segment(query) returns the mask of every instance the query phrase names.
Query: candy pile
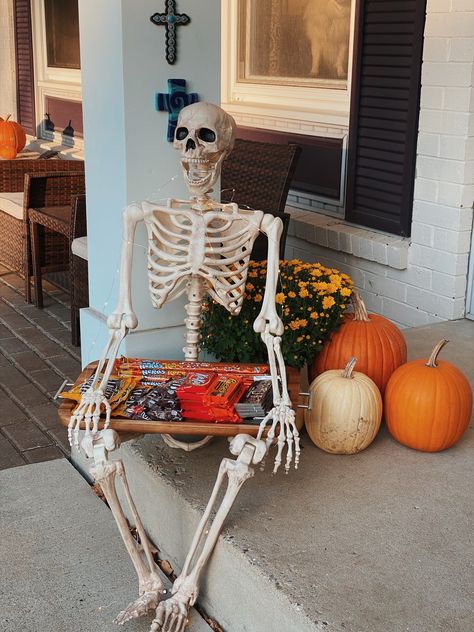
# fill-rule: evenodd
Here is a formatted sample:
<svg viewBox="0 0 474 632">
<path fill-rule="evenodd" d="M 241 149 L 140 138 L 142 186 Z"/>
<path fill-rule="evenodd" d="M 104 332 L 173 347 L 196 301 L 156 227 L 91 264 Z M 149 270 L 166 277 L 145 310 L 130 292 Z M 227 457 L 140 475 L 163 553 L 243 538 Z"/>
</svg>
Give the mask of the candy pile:
<svg viewBox="0 0 474 632">
<path fill-rule="evenodd" d="M 171 421 L 192 420 L 214 422 L 239 423 L 244 418 L 263 417 L 272 405 L 271 383 L 266 365 L 220 363 L 132 359 L 122 357 L 115 361 L 112 376 L 107 385 L 106 394 L 114 417 L 155 421 Z M 61 393 L 61 397 L 79 401 L 83 392 L 91 385 L 92 377 L 85 382 L 75 386 L 72 390 Z"/>
</svg>

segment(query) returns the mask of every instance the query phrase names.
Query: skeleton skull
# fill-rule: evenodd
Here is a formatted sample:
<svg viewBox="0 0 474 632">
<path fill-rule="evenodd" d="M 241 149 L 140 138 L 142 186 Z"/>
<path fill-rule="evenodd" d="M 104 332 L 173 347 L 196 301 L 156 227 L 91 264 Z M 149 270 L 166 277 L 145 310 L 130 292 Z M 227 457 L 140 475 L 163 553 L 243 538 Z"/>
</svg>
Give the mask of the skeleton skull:
<svg viewBox="0 0 474 632">
<path fill-rule="evenodd" d="M 181 160 L 185 181 L 189 191 L 196 196 L 204 195 L 210 191 L 220 175 L 223 160 L 227 157 L 232 150 L 234 142 L 235 123 L 232 117 L 219 107 L 210 103 L 195 103 L 182 109 L 179 115 L 175 134 L 174 147 L 181 151 Z"/>
</svg>

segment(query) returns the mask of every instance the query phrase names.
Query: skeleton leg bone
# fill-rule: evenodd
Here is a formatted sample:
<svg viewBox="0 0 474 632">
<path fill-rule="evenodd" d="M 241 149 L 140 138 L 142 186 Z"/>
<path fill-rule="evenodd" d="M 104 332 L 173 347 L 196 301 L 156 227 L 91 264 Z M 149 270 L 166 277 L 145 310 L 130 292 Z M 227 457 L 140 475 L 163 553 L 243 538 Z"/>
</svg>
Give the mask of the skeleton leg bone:
<svg viewBox="0 0 474 632">
<path fill-rule="evenodd" d="M 117 616 L 115 622 L 121 625 L 133 618 L 145 615 L 150 611 L 156 608 L 167 592 L 157 570 L 151 551 L 151 546 L 145 532 L 134 502 L 132 498 L 122 461 L 109 461 L 108 456 L 109 452 L 119 447 L 120 441 L 116 432 L 112 430 L 102 430 L 93 435 L 85 436 L 82 445 L 87 454 L 95 459 L 90 471 L 103 492 L 116 521 L 121 536 L 137 573 L 139 582 L 139 597 Z M 117 494 L 116 485 L 116 478 L 117 474 L 121 480 L 123 486 L 125 497 L 129 505 L 140 539 L 140 546 L 132 535 Z"/>
<path fill-rule="evenodd" d="M 183 632 L 187 625 L 189 608 L 195 603 L 198 596 L 200 578 L 216 544 L 224 522 L 243 484 L 255 474 L 251 464 L 259 463 L 265 454 L 266 448 L 264 442 L 253 438 L 247 435 L 238 435 L 231 441 L 230 449 L 233 454 L 239 457 L 235 460 L 224 458 L 220 466 L 216 482 L 207 506 L 193 539 L 190 550 L 181 573 L 175 582 L 172 591 L 172 597 L 158 605 L 155 618 L 149 632 Z M 208 531 L 206 527 L 217 499 L 218 494 L 226 475 L 228 479 L 226 492 Z M 198 551 L 204 536 L 205 540 L 199 553 Z"/>
</svg>

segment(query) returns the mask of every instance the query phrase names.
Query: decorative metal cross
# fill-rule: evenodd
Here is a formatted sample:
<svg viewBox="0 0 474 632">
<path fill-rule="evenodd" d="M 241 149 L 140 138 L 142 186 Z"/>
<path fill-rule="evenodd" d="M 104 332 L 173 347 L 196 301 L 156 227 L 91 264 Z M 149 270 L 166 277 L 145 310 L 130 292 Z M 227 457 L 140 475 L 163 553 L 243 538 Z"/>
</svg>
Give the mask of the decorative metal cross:
<svg viewBox="0 0 474 632">
<path fill-rule="evenodd" d="M 166 59 L 169 64 L 174 64 L 177 56 L 177 35 L 176 26 L 187 25 L 190 21 L 190 17 L 186 14 L 182 14 L 176 13 L 176 0 L 166 0 L 166 13 L 156 13 L 149 18 L 155 25 L 166 27 Z"/>
<path fill-rule="evenodd" d="M 187 94 L 186 89 L 186 81 L 183 79 L 168 79 L 168 94 L 164 93 L 156 93 L 156 109 L 160 111 L 165 111 L 169 112 L 168 122 L 167 139 L 169 143 L 173 141 L 179 113 L 185 106 L 198 102 L 199 98 L 197 93 L 193 93 Z"/>
</svg>

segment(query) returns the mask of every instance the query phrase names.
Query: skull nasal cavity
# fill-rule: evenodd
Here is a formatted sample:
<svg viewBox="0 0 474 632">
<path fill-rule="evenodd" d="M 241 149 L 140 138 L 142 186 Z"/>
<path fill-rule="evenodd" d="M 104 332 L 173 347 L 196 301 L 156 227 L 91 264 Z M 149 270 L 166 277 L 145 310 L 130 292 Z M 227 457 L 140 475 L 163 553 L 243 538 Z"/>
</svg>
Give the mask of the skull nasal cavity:
<svg viewBox="0 0 474 632">
<path fill-rule="evenodd" d="M 196 149 L 196 145 L 194 141 L 195 140 L 189 139 L 188 140 L 186 144 L 186 151 L 191 150 L 192 150 Z"/>
</svg>

